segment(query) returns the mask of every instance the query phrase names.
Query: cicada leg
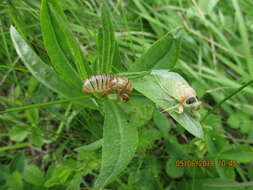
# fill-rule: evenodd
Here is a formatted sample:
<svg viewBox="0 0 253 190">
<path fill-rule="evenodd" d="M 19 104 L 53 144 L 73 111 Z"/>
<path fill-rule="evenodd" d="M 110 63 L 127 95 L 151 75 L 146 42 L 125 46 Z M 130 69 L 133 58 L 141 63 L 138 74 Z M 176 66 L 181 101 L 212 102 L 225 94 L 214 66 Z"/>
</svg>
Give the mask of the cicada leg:
<svg viewBox="0 0 253 190">
<path fill-rule="evenodd" d="M 171 107 L 163 110 L 162 112 L 166 112 L 170 111 L 174 110 L 172 111 L 179 112 L 175 110 L 177 109 L 175 108 L 177 108 L 181 105 L 179 104 L 176 105 Z"/>
<path fill-rule="evenodd" d="M 109 90 L 102 92 L 102 96 L 103 98 L 107 97 L 107 96 L 111 91 L 112 90 Z"/>
<path fill-rule="evenodd" d="M 166 109 L 163 109 L 162 113 L 167 112 L 172 110 L 178 113 L 180 112 L 175 109 L 180 107 L 180 103 L 179 103 L 175 105 Z M 160 99 L 160 98 L 158 99 L 164 101 L 169 102 L 175 102 L 175 100 L 171 99 L 162 98 Z M 164 104 L 164 102 L 161 102 L 161 104 Z"/>
<path fill-rule="evenodd" d="M 200 115 L 197 111 L 200 107 L 202 104 L 201 100 L 200 102 L 199 100 L 194 106 L 192 110 L 192 113 L 194 117 L 199 118 L 200 118 Z"/>
<path fill-rule="evenodd" d="M 201 100 L 200 102 L 199 100 L 194 106 L 193 111 L 195 111 L 199 109 L 202 104 Z"/>
<path fill-rule="evenodd" d="M 178 112 L 179 114 L 183 113 L 184 109 L 183 105 L 181 104 L 180 103 L 178 110 L 177 114 Z"/>
<path fill-rule="evenodd" d="M 124 101 L 124 102 L 129 100 L 129 96 L 125 93 L 118 93 L 117 96 L 119 101 Z"/>
</svg>

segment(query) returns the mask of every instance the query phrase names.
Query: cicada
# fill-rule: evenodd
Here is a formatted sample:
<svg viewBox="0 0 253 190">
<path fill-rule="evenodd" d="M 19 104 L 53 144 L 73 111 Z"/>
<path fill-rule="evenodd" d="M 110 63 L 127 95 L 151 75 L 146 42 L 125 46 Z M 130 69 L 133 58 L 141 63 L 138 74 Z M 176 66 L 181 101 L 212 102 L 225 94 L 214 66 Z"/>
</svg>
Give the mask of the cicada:
<svg viewBox="0 0 253 190">
<path fill-rule="evenodd" d="M 151 73 L 155 78 L 160 87 L 162 88 L 165 93 L 180 103 L 163 111 L 167 111 L 178 108 L 179 109 L 175 111 L 178 113 L 182 113 L 184 111 L 184 107 L 189 107 L 193 109 L 194 110 L 198 109 L 201 103 L 202 102 L 198 101 L 196 93 L 194 89 L 189 85 L 185 79 L 178 74 L 174 72 L 170 72 L 165 70 L 153 70 Z"/>
<path fill-rule="evenodd" d="M 84 81 L 83 86 L 83 93 L 102 93 L 103 96 L 105 96 L 109 93 L 113 91 L 116 91 L 117 93 L 118 99 L 122 101 L 127 101 L 129 98 L 127 93 L 130 93 L 132 90 L 133 89 L 131 81 L 126 77 L 119 76 L 111 74 L 97 74 L 99 75 L 94 75 Z"/>
</svg>

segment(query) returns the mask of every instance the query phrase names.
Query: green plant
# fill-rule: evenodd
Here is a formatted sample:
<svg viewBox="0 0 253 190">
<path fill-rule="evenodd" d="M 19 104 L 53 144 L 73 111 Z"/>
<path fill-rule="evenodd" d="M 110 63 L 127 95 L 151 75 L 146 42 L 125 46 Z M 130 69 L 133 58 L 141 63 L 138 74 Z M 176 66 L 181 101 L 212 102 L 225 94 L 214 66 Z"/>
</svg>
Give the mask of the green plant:
<svg viewBox="0 0 253 190">
<path fill-rule="evenodd" d="M 155 1 L 111 1 L 107 4 L 99 1 L 64 0 L 64 3 L 55 0 L 31 1 L 0 1 L 0 44 L 0 86 L 0 189 L 80 189 L 93 187 L 115 189 L 182 189 L 223 188 L 249 189 L 252 185 L 252 127 L 252 65 L 251 44 L 253 4 L 249 1 L 234 0 L 227 2 L 214 0 L 172 1 L 159 0 Z M 177 114 L 172 112 L 168 115 L 162 114 L 154 104 L 165 109 L 172 106 L 167 102 L 160 102 L 160 95 L 165 93 L 152 77 L 150 70 L 168 69 L 181 74 L 196 91 L 203 104 L 200 112 L 201 128 L 196 118 L 186 112 L 185 118 L 192 117 L 190 121 L 177 118 Z M 117 102 L 112 94 L 106 100 L 97 95 L 85 95 L 81 93 L 82 81 L 89 76 L 97 73 L 115 73 L 129 77 L 133 81 L 136 91 L 130 94 L 130 102 Z M 210 160 L 216 163 L 216 167 L 177 167 L 177 161 Z M 203 138 L 195 138 L 186 129 L 196 136 L 201 137 L 204 129 Z M 223 159 L 229 165 L 222 165 Z"/>
</svg>

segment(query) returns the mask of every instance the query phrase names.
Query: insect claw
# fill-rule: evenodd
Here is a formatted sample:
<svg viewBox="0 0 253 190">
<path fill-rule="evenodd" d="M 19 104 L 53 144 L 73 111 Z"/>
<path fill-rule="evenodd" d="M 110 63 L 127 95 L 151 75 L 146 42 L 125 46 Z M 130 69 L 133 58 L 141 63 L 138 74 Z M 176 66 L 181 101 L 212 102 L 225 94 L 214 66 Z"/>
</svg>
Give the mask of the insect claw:
<svg viewBox="0 0 253 190">
<path fill-rule="evenodd" d="M 125 93 L 120 94 L 119 92 L 117 95 L 118 97 L 119 102 L 120 101 L 124 101 L 124 102 L 129 100 L 129 96 Z"/>
<path fill-rule="evenodd" d="M 107 91 L 105 92 L 103 92 L 102 95 L 103 98 L 107 97 L 107 96 L 109 92 Z"/>
<path fill-rule="evenodd" d="M 202 103 L 201 101 L 197 101 L 199 102 L 195 105 L 194 110 L 195 111 L 199 109 L 201 108 L 199 107 L 203 104 Z"/>
</svg>

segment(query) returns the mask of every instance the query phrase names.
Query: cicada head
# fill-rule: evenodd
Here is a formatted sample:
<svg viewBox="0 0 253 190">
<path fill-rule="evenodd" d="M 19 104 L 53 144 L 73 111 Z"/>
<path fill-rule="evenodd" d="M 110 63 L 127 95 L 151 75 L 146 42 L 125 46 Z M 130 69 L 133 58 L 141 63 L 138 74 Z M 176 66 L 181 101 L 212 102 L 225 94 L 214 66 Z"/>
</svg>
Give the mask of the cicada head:
<svg viewBox="0 0 253 190">
<path fill-rule="evenodd" d="M 185 99 L 183 103 L 183 105 L 186 107 L 190 107 L 194 109 L 195 110 L 197 110 L 201 104 L 200 100 L 199 102 L 196 96 L 190 96 L 186 98 Z"/>
</svg>

